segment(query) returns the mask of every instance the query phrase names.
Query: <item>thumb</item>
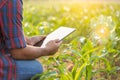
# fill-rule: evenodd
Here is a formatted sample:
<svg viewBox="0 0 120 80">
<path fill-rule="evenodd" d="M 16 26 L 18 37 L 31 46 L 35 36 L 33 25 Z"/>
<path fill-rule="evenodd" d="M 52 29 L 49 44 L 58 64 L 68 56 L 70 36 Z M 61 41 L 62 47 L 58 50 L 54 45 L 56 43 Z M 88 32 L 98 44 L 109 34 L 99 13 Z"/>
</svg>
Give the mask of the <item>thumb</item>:
<svg viewBox="0 0 120 80">
<path fill-rule="evenodd" d="M 60 41 L 59 40 L 58 45 L 61 45 L 62 43 L 62 41 Z"/>
<path fill-rule="evenodd" d="M 39 36 L 39 41 L 40 41 L 46 38 L 46 36 L 44 34 L 43 36 Z"/>
<path fill-rule="evenodd" d="M 57 43 L 59 43 L 61 41 L 58 39 L 53 40 Z"/>
</svg>

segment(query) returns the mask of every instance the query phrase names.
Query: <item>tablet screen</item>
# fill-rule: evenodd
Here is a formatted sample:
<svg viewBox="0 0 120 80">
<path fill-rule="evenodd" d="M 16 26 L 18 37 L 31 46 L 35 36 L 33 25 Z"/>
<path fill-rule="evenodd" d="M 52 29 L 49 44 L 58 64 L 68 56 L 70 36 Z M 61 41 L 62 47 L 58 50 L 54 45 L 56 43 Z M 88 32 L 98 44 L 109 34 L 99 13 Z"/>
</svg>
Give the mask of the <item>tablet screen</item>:
<svg viewBox="0 0 120 80">
<path fill-rule="evenodd" d="M 71 33 L 75 31 L 75 28 L 61 27 L 60 27 L 54 31 L 47 36 L 43 42 L 43 45 L 42 43 L 41 47 L 45 47 L 45 46 L 50 40 L 54 40 L 57 39 L 61 40 L 67 36 Z"/>
</svg>

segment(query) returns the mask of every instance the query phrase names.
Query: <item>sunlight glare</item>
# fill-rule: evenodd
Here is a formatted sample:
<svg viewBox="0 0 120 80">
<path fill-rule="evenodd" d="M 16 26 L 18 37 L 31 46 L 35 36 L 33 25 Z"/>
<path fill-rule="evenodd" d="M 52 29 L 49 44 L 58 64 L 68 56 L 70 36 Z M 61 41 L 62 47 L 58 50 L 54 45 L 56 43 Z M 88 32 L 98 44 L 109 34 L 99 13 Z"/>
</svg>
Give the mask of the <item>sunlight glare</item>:
<svg viewBox="0 0 120 80">
<path fill-rule="evenodd" d="M 95 28 L 95 34 L 101 38 L 101 39 L 104 38 L 108 38 L 110 35 L 110 31 L 108 27 L 104 26 L 99 26 Z"/>
</svg>

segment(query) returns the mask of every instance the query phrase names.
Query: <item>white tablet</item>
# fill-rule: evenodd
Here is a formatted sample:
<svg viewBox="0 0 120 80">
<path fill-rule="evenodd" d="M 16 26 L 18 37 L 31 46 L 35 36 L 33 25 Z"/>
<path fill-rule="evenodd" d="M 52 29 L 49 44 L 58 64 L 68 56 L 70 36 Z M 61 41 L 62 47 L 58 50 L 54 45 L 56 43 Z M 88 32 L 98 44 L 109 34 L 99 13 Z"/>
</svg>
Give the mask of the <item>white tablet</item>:
<svg viewBox="0 0 120 80">
<path fill-rule="evenodd" d="M 45 46 L 50 40 L 54 40 L 57 39 L 61 40 L 67 36 L 71 33 L 75 31 L 75 28 L 61 27 L 60 27 L 54 31 L 47 36 L 43 42 L 43 45 L 42 43 L 41 47 L 45 47 Z"/>
</svg>

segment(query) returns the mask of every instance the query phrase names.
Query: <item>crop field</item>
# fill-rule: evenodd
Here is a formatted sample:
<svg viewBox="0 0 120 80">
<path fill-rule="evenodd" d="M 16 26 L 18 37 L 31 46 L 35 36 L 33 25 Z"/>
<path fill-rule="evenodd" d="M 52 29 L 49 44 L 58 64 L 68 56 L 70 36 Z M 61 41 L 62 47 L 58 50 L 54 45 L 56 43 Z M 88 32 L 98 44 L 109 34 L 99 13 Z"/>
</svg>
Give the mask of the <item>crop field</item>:
<svg viewBox="0 0 120 80">
<path fill-rule="evenodd" d="M 76 28 L 76 31 L 64 39 L 62 44 L 58 51 L 55 55 L 51 56 L 40 57 L 38 60 L 43 64 L 44 69 L 44 73 L 42 74 L 38 74 L 31 79 L 33 80 L 37 77 L 39 77 L 39 80 L 120 80 L 120 4 L 118 3 L 112 3 L 104 2 L 106 3 L 100 2 L 102 3 L 92 2 L 71 2 L 68 0 L 63 2 L 54 0 L 24 0 L 24 10 L 23 14 L 24 16 L 23 23 L 23 27 L 25 34 L 25 35 L 29 36 L 42 35 L 46 35 L 50 33 L 56 29 L 61 26 L 72 27 Z M 65 33 L 60 33 L 63 34 Z"/>
</svg>

